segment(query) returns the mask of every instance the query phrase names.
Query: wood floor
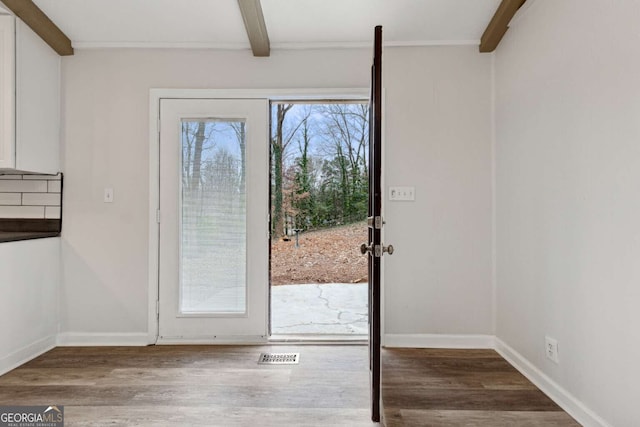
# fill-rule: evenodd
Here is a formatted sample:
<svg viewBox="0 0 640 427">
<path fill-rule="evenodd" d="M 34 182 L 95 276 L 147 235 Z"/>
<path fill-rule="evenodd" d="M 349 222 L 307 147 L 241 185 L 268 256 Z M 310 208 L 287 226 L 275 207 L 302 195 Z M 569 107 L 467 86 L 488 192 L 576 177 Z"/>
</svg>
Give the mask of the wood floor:
<svg viewBox="0 0 640 427">
<path fill-rule="evenodd" d="M 574 420 L 493 350 L 392 349 L 384 349 L 382 355 L 382 398 L 384 409 L 384 422 L 387 427 L 410 426 L 489 426 L 493 427 L 540 426 L 550 427 L 579 426 Z"/>
<path fill-rule="evenodd" d="M 368 351 L 366 346 L 343 345 L 339 346 L 305 345 L 301 346 L 184 346 L 57 348 L 47 353 L 0 378 L 0 405 L 65 405 L 65 426 L 372 426 L 369 411 Z M 489 350 L 445 350 L 385 349 L 383 353 L 382 391 L 385 423 L 388 427 L 407 426 L 578 426 L 571 418 L 497 354 Z M 300 352 L 300 365 L 266 366 L 257 364 L 259 353 L 270 352 Z"/>
<path fill-rule="evenodd" d="M 366 346 L 305 346 L 296 347 L 214 346 L 184 346 L 57 348 L 0 378 L 0 405 L 64 405 L 66 426 L 348 426 L 372 426 L 369 411 L 368 351 Z M 277 352 L 295 351 L 300 353 L 300 365 L 274 366 L 257 365 L 259 353 L 268 351 Z"/>
</svg>

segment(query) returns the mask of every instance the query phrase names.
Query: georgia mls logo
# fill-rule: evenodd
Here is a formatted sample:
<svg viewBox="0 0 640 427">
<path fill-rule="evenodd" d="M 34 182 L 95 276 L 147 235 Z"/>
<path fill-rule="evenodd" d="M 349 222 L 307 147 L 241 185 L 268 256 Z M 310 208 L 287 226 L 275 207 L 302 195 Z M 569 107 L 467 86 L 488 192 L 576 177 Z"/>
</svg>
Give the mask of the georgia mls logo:
<svg viewBox="0 0 640 427">
<path fill-rule="evenodd" d="M 49 406 L 44 412 L 44 414 L 50 413 L 54 415 L 55 415 L 55 417 L 60 419 L 60 421 L 62 421 L 63 415 L 62 410 L 60 409 L 56 406 Z"/>
<path fill-rule="evenodd" d="M 63 427 L 64 423 L 64 406 L 4 406 L 0 407 L 0 427 Z"/>
</svg>

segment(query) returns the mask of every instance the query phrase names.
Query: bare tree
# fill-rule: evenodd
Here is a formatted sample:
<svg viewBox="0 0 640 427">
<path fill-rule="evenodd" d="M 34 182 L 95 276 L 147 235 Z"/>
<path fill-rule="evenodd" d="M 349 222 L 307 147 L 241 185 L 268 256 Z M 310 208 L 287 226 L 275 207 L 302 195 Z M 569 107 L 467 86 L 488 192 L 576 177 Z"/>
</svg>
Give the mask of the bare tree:
<svg viewBox="0 0 640 427">
<path fill-rule="evenodd" d="M 198 121 L 188 122 L 184 121 L 182 125 L 182 176 L 183 188 L 188 192 L 197 192 L 201 182 L 202 158 L 204 152 L 213 149 L 215 146 L 213 135 L 215 131 L 215 122 Z"/>
<path fill-rule="evenodd" d="M 276 108 L 274 133 L 272 137 L 273 185 L 273 191 L 272 234 L 273 238 L 279 238 L 283 236 L 285 231 L 284 222 L 283 189 L 283 174 L 285 167 L 285 160 L 287 153 L 287 149 L 302 124 L 310 114 L 310 109 L 306 110 L 302 118 L 299 118 L 291 123 L 286 122 L 287 113 L 293 108 L 294 104 L 277 104 Z"/>
<path fill-rule="evenodd" d="M 348 218 L 357 215 L 365 201 L 366 183 L 368 171 L 367 159 L 368 139 L 368 106 L 364 104 L 344 104 L 324 104 L 320 109 L 324 117 L 322 134 L 327 144 L 325 153 L 328 158 L 332 160 L 333 175 L 339 174 L 339 190 L 341 195 L 342 213 Z"/>
<path fill-rule="evenodd" d="M 237 141 L 239 146 L 240 154 L 240 191 L 243 195 L 245 191 L 246 171 L 246 132 L 245 121 L 237 121 L 235 122 L 230 122 L 230 125 L 233 129 L 236 135 Z"/>
</svg>

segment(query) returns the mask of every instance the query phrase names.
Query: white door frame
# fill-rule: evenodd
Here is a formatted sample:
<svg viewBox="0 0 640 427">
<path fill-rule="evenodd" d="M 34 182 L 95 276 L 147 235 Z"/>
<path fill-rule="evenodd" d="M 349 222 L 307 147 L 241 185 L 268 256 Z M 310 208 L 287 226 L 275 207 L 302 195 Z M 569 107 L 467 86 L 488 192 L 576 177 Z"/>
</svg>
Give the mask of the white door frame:
<svg viewBox="0 0 640 427">
<path fill-rule="evenodd" d="M 367 99 L 369 94 L 369 88 L 323 89 L 167 89 L 155 88 L 150 90 L 149 104 L 149 246 L 148 273 L 149 277 L 148 288 L 148 344 L 155 344 L 158 338 L 159 326 L 158 316 L 159 278 L 159 225 L 158 218 L 160 195 L 160 170 L 159 166 L 160 158 L 159 154 L 160 144 L 160 99 L 236 99 L 259 98 L 275 101 L 284 100 Z"/>
</svg>

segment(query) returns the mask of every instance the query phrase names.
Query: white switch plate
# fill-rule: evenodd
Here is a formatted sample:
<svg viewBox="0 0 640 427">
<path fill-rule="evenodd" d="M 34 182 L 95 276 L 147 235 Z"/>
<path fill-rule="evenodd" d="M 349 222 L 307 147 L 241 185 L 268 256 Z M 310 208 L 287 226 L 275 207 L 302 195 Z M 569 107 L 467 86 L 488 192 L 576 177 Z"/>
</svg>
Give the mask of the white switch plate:
<svg viewBox="0 0 640 427">
<path fill-rule="evenodd" d="M 112 203 L 114 199 L 114 197 L 113 188 L 105 188 L 104 191 L 104 203 Z"/>
<path fill-rule="evenodd" d="M 415 201 L 415 187 L 403 186 L 402 187 L 398 186 L 389 187 L 389 200 L 394 201 Z"/>
</svg>

